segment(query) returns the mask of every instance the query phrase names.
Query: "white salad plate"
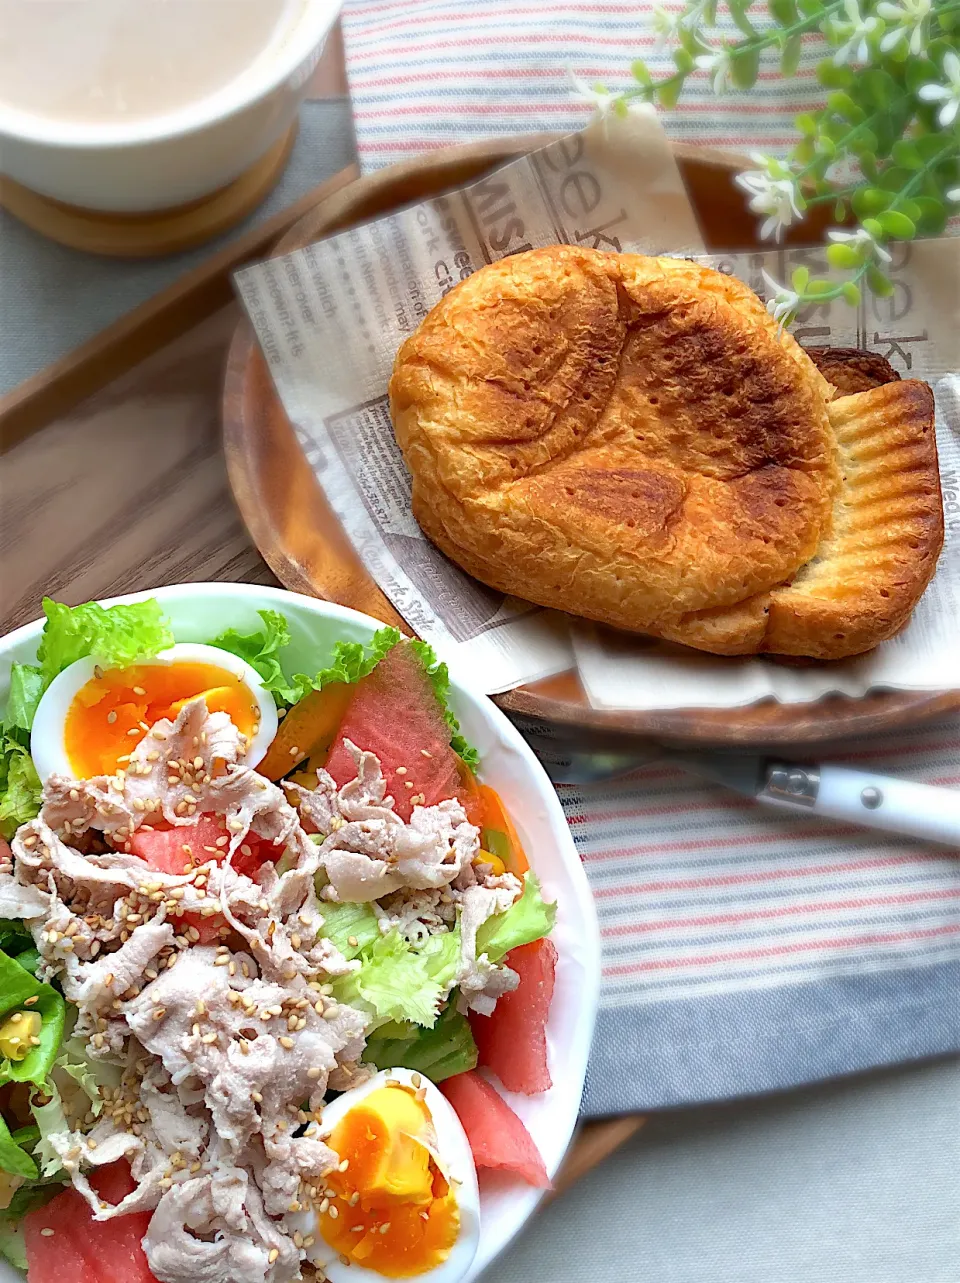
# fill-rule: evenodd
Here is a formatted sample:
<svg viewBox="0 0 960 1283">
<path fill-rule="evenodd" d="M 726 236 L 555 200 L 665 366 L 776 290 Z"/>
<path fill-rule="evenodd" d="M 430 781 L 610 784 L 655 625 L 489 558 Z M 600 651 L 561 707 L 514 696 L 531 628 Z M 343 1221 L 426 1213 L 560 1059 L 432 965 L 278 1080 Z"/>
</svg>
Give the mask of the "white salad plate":
<svg viewBox="0 0 960 1283">
<path fill-rule="evenodd" d="M 554 788 L 526 742 L 490 699 L 452 674 L 450 704 L 468 741 L 477 747 L 481 762 L 478 776 L 500 794 L 521 838 L 531 867 L 540 880 L 545 898 L 557 900 L 558 912 L 552 937 L 558 952 L 555 991 L 547 1025 L 549 1065 L 554 1086 L 542 1094 L 527 1096 L 507 1092 L 491 1080 L 530 1131 L 552 1178 L 559 1168 L 576 1123 L 599 999 L 600 969 L 599 932 L 591 893 Z M 230 626 L 251 633 L 259 627 L 258 609 L 279 610 L 289 622 L 292 639 L 282 658 L 289 671 L 315 672 L 324 666 L 336 640 L 367 641 L 381 625 L 369 616 L 328 602 L 274 588 L 234 583 L 197 583 L 155 589 L 103 601 L 103 605 L 157 598 L 168 617 L 177 641 L 208 641 Z M 476 1278 L 519 1232 L 545 1194 L 515 1177 L 488 1172 L 481 1173 L 481 1234 L 479 1251 L 463 1283 Z M 43 620 L 24 625 L 0 639 L 0 709 L 6 704 L 12 662 L 34 662 Z M 23 1283 L 19 1272 L 0 1260 L 0 1283 Z"/>
</svg>

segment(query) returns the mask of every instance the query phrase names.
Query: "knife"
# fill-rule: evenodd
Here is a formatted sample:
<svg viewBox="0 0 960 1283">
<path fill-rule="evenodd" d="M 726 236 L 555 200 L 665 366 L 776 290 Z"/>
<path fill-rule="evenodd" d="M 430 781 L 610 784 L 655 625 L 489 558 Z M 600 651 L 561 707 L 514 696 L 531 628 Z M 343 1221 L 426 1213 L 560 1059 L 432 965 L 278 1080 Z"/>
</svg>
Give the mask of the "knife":
<svg viewBox="0 0 960 1283">
<path fill-rule="evenodd" d="M 586 749 L 575 746 L 554 733 L 523 728 L 553 783 L 580 784 L 616 779 L 653 762 L 671 764 L 762 803 L 793 812 L 809 814 L 960 848 L 960 790 L 938 787 L 829 764 L 807 765 L 757 754 L 720 751 L 709 753 L 666 750 L 658 747 L 646 752 L 627 749 Z"/>
</svg>

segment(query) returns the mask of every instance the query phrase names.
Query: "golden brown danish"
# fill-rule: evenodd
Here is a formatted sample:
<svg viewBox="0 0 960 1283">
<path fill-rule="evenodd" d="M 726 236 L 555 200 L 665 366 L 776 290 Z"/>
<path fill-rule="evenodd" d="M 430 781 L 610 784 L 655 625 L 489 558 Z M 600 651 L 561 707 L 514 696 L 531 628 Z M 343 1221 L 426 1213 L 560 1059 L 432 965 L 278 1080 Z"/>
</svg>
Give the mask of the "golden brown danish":
<svg viewBox="0 0 960 1283">
<path fill-rule="evenodd" d="M 902 627 L 932 574 L 943 538 L 931 390 L 915 380 L 899 381 L 842 398 L 792 337 L 779 329 L 755 294 L 736 279 L 682 259 L 610 254 L 560 245 L 511 257 L 479 270 L 439 302 L 398 352 L 390 387 L 393 423 L 412 477 L 414 514 L 430 539 L 464 569 L 495 589 L 613 625 L 724 654 L 771 652 L 832 658 L 866 651 Z"/>
</svg>

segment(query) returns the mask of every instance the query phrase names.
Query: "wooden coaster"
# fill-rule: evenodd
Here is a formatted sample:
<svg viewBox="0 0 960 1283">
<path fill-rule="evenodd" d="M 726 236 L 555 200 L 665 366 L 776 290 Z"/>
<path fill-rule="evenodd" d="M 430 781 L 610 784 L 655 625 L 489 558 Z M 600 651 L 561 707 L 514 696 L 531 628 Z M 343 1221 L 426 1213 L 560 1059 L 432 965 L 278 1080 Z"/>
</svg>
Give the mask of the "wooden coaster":
<svg viewBox="0 0 960 1283">
<path fill-rule="evenodd" d="M 282 175 L 297 135 L 296 121 L 284 137 L 274 144 L 258 161 L 231 183 L 194 202 L 155 212 L 130 214 L 96 211 L 66 204 L 37 193 L 7 177 L 0 178 L 0 205 L 34 231 L 71 248 L 112 257 L 151 257 L 179 252 L 207 241 L 243 220 L 266 196 Z"/>
</svg>

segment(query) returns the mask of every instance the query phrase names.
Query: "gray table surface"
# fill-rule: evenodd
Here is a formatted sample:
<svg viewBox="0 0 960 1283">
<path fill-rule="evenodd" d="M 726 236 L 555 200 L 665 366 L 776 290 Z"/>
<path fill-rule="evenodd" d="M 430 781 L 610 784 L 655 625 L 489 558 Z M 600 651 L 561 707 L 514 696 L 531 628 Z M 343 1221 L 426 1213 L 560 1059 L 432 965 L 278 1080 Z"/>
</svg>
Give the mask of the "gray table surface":
<svg viewBox="0 0 960 1283">
<path fill-rule="evenodd" d="M 514 1246 L 488 1271 L 484 1283 L 632 1283 L 639 1278 L 654 1283 L 960 1283 L 960 1062 L 954 1060 L 871 1075 L 772 1098 L 656 1115 L 632 1143 L 534 1220 Z M 47 243 L 8 217 L 0 214 L 0 392 L 16 385 L 170 282 L 209 252 L 209 246 L 172 260 L 125 262 L 88 257 Z M 282 184 L 253 218 L 262 218 L 288 204 L 354 158 L 349 106 L 344 100 L 308 103 L 296 148 Z"/>
</svg>

